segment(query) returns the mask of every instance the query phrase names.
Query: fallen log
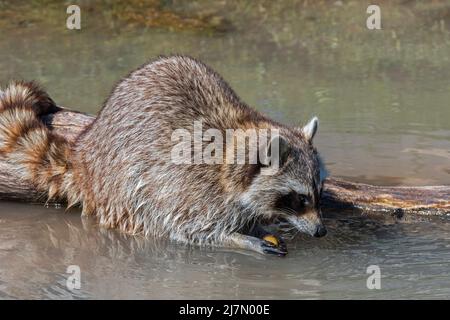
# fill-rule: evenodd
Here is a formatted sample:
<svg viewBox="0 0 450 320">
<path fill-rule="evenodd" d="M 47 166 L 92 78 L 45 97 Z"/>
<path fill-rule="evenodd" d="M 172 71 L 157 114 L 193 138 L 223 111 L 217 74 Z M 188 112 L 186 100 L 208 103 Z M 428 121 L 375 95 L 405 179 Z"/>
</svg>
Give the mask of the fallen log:
<svg viewBox="0 0 450 320">
<path fill-rule="evenodd" d="M 450 214 L 450 186 L 423 186 L 413 187 L 391 186 L 376 186 L 365 184 L 346 181 L 334 178 L 331 178 L 326 181 L 324 191 L 322 197 L 322 204 L 325 208 L 336 209 L 348 209 L 357 210 L 362 212 L 383 213 L 391 214 L 397 218 L 402 218 L 405 214 L 428 215 L 443 215 Z"/>
<path fill-rule="evenodd" d="M 450 214 L 450 186 L 397 187 L 375 186 L 351 182 L 329 177 L 326 182 L 322 200 L 324 209 L 350 209 L 365 212 L 379 212 L 389 214 L 399 218 L 406 214 L 435 215 L 443 215 Z M 46 202 L 45 195 L 38 193 L 29 182 L 23 179 L 18 172 L 14 170 L 14 165 L 0 160 L 0 200 L 10 200 L 35 203 Z M 55 113 L 43 116 L 42 120 L 54 133 L 67 139 L 72 142 L 81 131 L 95 120 L 94 116 L 61 108 Z"/>
</svg>

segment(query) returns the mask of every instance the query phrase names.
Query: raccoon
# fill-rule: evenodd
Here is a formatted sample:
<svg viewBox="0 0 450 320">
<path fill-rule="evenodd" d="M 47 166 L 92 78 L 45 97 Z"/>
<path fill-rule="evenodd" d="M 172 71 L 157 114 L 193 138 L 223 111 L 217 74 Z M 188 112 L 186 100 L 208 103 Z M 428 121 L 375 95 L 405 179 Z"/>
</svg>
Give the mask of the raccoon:
<svg viewBox="0 0 450 320">
<path fill-rule="evenodd" d="M 83 215 L 95 216 L 101 226 L 118 229 L 129 234 L 142 234 L 148 237 L 164 237 L 187 244 L 223 246 L 246 249 L 268 254 L 285 255 L 287 251 L 285 242 L 279 232 L 270 230 L 269 226 L 279 222 L 287 223 L 297 231 L 320 237 L 327 233 L 321 217 L 320 199 L 326 171 L 319 155 L 312 142 L 318 127 L 316 116 L 303 127 L 293 127 L 276 122 L 242 102 L 220 75 L 198 60 L 185 56 L 160 57 L 135 70 L 117 84 L 94 121 L 71 143 L 57 136 L 39 118 L 44 114 L 54 112 L 57 108 L 52 99 L 34 83 L 16 82 L 9 85 L 0 96 L 0 161 L 12 161 L 28 180 L 49 199 L 66 201 L 69 207 L 81 205 Z M 263 151 L 268 162 L 260 159 L 255 163 L 177 164 L 171 160 L 171 151 L 175 144 L 172 138 L 173 132 L 181 128 L 192 134 L 194 121 L 202 121 L 204 131 L 212 127 L 223 133 L 227 129 L 277 129 L 278 134 L 273 136 Z M 271 175 L 261 174 L 275 155 L 279 160 L 279 168 Z M 279 146 L 278 154 L 271 154 L 270 148 L 276 141 Z M 277 241 L 266 241 L 268 235 L 273 235 Z"/>
</svg>

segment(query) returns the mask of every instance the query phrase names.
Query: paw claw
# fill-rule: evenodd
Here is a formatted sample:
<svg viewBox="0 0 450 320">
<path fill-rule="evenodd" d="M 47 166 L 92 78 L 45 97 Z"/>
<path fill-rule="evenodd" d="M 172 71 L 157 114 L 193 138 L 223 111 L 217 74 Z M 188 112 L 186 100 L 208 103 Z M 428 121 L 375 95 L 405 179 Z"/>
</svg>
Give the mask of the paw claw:
<svg viewBox="0 0 450 320">
<path fill-rule="evenodd" d="M 264 253 L 267 254 L 274 254 L 280 256 L 285 256 L 287 253 L 287 249 L 285 244 L 284 243 L 284 242 L 279 245 L 275 245 L 272 243 L 265 240 L 263 240 L 262 247 Z"/>
</svg>

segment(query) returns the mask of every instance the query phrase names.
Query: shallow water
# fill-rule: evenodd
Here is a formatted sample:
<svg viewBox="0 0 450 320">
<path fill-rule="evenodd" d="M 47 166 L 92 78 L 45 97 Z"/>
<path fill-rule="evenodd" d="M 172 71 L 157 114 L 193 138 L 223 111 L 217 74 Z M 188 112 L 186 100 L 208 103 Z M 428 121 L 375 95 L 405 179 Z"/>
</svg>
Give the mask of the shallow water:
<svg viewBox="0 0 450 320">
<path fill-rule="evenodd" d="M 83 219 L 74 212 L 64 214 L 62 210 L 6 203 L 2 207 L 0 223 L 0 298 L 94 298 L 179 299 L 186 298 L 199 299 L 214 298 L 243 299 L 264 298 L 277 299 L 318 298 L 322 299 L 377 298 L 397 299 L 406 298 L 450 298 L 450 224 L 440 218 L 430 218 L 420 222 L 398 223 L 391 221 L 363 218 L 359 216 L 341 215 L 326 220 L 330 235 L 320 240 L 302 237 L 288 243 L 291 252 L 286 258 L 268 257 L 243 251 L 203 249 L 182 246 L 177 244 L 151 241 L 137 237 L 127 237 L 117 231 L 99 229 L 91 219 Z M 366 271 L 369 265 L 379 265 L 382 277 L 380 290 L 368 290 L 366 284 L 368 275 Z M 81 289 L 72 291 L 68 289 L 66 282 L 70 275 L 66 272 L 69 265 L 79 265 L 81 274 Z"/>
<path fill-rule="evenodd" d="M 424 44 L 424 51 L 433 53 L 428 64 L 421 58 L 387 47 L 365 60 L 341 60 L 346 52 L 358 52 L 362 46 L 377 46 L 379 39 L 341 43 L 332 49 L 316 52 L 307 46 L 322 40 L 307 34 L 295 33 L 294 42 L 284 30 L 299 31 L 295 18 L 268 22 L 268 29 L 259 29 L 257 22 L 232 20 L 235 29 L 224 33 L 187 32 L 140 28 L 125 31 L 92 25 L 78 32 L 38 25 L 33 27 L 12 26 L 0 33 L 0 84 L 14 78 L 35 79 L 44 84 L 57 103 L 71 108 L 93 113 L 98 110 L 115 82 L 134 68 L 160 54 L 183 53 L 198 57 L 217 69 L 245 101 L 279 120 L 291 123 L 303 123 L 316 114 L 321 121 L 316 143 L 324 157 L 331 174 L 355 181 L 391 185 L 427 185 L 450 184 L 450 61 L 450 50 L 448 32 L 432 37 L 438 43 Z M 298 238 L 289 243 L 290 253 L 286 258 L 264 257 L 244 252 L 191 248 L 172 243 L 160 243 L 135 237 L 127 237 L 115 231 L 100 229 L 93 220 L 81 218 L 77 211 L 64 214 L 64 210 L 12 203 L 0 203 L 0 298 L 345 298 L 450 298 L 450 222 L 445 218 L 424 218 L 405 221 L 346 213 L 335 213 L 325 220 L 330 232 L 325 239 Z M 381 290 L 369 290 L 366 286 L 368 265 L 379 265 L 382 277 Z M 68 265 L 79 265 L 81 272 L 81 290 L 71 291 L 66 287 Z M 402 47 L 417 49 L 417 38 L 404 36 Z M 389 29 L 380 35 L 391 38 Z M 440 62 L 437 69 L 430 62 Z"/>
</svg>

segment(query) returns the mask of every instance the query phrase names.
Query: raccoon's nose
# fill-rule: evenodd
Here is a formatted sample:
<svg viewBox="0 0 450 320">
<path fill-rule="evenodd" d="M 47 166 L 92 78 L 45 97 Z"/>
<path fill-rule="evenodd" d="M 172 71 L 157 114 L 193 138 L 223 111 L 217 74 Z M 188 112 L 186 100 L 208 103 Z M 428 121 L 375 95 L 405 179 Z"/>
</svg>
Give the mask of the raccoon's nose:
<svg viewBox="0 0 450 320">
<path fill-rule="evenodd" d="M 318 225 L 314 234 L 314 237 L 322 237 L 326 235 L 327 234 L 327 230 L 324 225 L 319 225 L 319 227 Z"/>
</svg>

